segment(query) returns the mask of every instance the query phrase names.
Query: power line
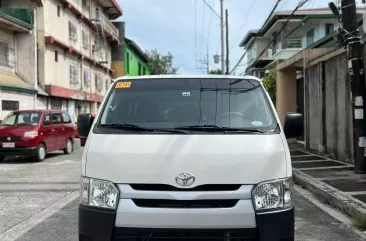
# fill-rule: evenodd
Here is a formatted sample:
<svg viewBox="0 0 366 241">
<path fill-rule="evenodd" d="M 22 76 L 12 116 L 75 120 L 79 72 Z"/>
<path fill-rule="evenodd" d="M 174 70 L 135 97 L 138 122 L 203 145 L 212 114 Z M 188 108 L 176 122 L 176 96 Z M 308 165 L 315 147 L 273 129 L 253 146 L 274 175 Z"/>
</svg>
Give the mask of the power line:
<svg viewBox="0 0 366 241">
<path fill-rule="evenodd" d="M 251 11 L 254 6 L 254 5 L 256 1 L 257 0 L 253 0 L 251 5 L 242 24 L 239 29 L 239 30 L 236 35 L 233 42 L 234 43 L 235 43 L 240 34 L 242 29 L 246 24 Z M 230 49 L 230 53 L 232 49 L 233 49 L 234 45 L 235 44 L 232 44 L 231 48 Z"/>
<path fill-rule="evenodd" d="M 248 51 L 252 45 L 255 41 L 257 37 L 258 36 L 255 36 L 251 44 L 250 45 L 243 54 L 237 63 L 230 72 L 230 74 L 237 68 L 246 55 Z M 264 23 L 265 24 L 267 23 L 270 18 L 277 8 L 279 4 L 282 0 L 277 0 L 276 4 L 275 5 L 271 11 L 269 15 Z M 261 29 L 257 32 L 260 33 L 262 29 Z"/>
<path fill-rule="evenodd" d="M 310 1 L 308 0 L 303 0 L 301 1 L 300 1 L 296 8 L 295 8 L 287 19 L 287 21 L 285 22 L 280 30 L 270 42 L 256 58 L 254 62 L 256 62 L 267 50 L 270 46 L 272 44 L 273 44 L 281 33 L 284 30 L 291 19 L 291 18 L 295 13 L 296 11 Z"/>
<path fill-rule="evenodd" d="M 217 15 L 219 19 L 220 18 L 221 20 L 221 18 L 220 14 L 217 13 L 210 4 L 207 3 L 206 0 L 202 0 L 205 4 L 205 5 L 209 7 L 212 12 L 215 13 L 216 17 Z"/>
</svg>

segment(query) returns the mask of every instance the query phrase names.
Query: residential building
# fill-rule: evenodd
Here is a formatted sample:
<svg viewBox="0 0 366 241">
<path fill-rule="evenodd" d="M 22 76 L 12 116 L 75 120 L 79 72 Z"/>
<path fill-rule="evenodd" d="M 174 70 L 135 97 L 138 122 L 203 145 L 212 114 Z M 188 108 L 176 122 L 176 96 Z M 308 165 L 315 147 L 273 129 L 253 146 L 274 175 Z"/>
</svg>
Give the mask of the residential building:
<svg viewBox="0 0 366 241">
<path fill-rule="evenodd" d="M 88 112 L 96 113 L 103 98 L 110 85 L 113 71 L 111 67 L 112 61 L 111 49 L 113 44 L 119 42 L 119 31 L 111 21 L 122 15 L 122 11 L 116 0 L 45 0 L 42 7 L 37 9 L 38 72 L 39 76 L 39 84 L 49 96 L 45 98 L 39 97 L 38 108 L 47 108 L 67 110 L 75 122 L 77 114 Z"/>
<path fill-rule="evenodd" d="M 148 57 L 144 51 L 132 40 L 125 38 L 125 75 L 128 76 L 133 76 L 150 75 L 150 61 Z"/>
<path fill-rule="evenodd" d="M 22 109 L 31 109 L 36 106 L 37 86 L 37 81 L 36 50 L 37 46 L 35 29 L 36 25 L 35 16 L 35 9 L 41 5 L 41 1 L 22 0 L 12 1 L 1 0 L 0 3 L 0 102 L 0 121 L 12 111 Z"/>
<path fill-rule="evenodd" d="M 291 17 L 292 11 L 283 11 L 275 12 L 263 25 L 260 30 L 253 30 L 248 32 L 240 44 L 247 52 L 247 66 L 246 73 L 262 78 L 265 74 L 266 70 L 273 68 L 280 62 L 291 57 L 304 49 L 319 47 L 322 40 L 330 36 L 335 36 L 335 32 L 339 27 L 338 19 L 332 14 L 329 8 L 320 8 L 316 9 L 309 9 L 299 10 Z M 336 45 L 334 40 L 329 46 Z M 361 12 L 359 17 L 362 18 Z M 358 10 L 363 12 L 363 9 Z M 284 24 L 288 21 L 287 25 Z M 332 40 L 335 38 L 329 38 Z"/>
</svg>

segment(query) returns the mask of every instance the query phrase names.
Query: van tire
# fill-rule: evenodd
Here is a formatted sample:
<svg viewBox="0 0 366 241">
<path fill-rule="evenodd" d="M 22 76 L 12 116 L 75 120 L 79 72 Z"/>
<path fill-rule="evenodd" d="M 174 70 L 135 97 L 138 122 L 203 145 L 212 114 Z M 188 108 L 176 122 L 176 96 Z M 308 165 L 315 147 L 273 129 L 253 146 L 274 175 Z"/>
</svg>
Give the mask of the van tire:
<svg viewBox="0 0 366 241">
<path fill-rule="evenodd" d="M 3 162 L 5 160 L 5 156 L 0 156 L 0 162 Z"/>
<path fill-rule="evenodd" d="M 40 162 L 44 161 L 45 158 L 47 154 L 47 151 L 45 145 L 41 143 L 41 144 L 38 145 L 36 155 L 34 157 L 34 161 L 36 162 Z"/>
<path fill-rule="evenodd" d="M 70 139 L 68 139 L 66 145 L 66 146 L 64 150 L 65 155 L 66 154 L 70 154 L 72 153 L 74 148 L 73 145 L 73 141 Z"/>
</svg>

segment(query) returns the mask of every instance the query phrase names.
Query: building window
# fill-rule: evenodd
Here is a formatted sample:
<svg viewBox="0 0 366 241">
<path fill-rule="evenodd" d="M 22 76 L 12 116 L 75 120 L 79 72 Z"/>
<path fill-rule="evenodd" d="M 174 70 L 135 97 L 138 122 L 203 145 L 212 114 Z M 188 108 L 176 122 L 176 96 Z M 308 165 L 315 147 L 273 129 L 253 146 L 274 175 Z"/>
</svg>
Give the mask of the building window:
<svg viewBox="0 0 366 241">
<path fill-rule="evenodd" d="M 78 70 L 77 66 L 73 65 L 70 65 L 69 68 L 69 83 L 73 85 L 77 85 L 79 83 L 78 78 Z"/>
<path fill-rule="evenodd" d="M 311 29 L 311 30 L 307 32 L 307 46 L 308 46 L 314 43 L 314 29 Z"/>
<path fill-rule="evenodd" d="M 5 111 L 12 111 L 19 110 L 19 101 L 12 101 L 6 100 L 2 100 L 2 110 Z"/>
<path fill-rule="evenodd" d="M 89 46 L 89 34 L 88 32 L 84 30 L 83 32 L 82 30 L 82 36 L 83 48 L 87 50 Z"/>
<path fill-rule="evenodd" d="M 140 76 L 142 73 L 142 68 L 141 63 L 138 63 L 138 75 Z"/>
<path fill-rule="evenodd" d="M 328 35 L 334 31 L 334 24 L 326 24 L 325 28 L 327 29 L 325 29 L 326 35 Z"/>
<path fill-rule="evenodd" d="M 126 62 L 126 70 L 127 74 L 129 74 L 129 70 L 130 60 L 130 56 L 128 52 L 127 51 Z"/>
<path fill-rule="evenodd" d="M 9 60 L 8 56 L 9 52 L 9 44 L 4 42 L 0 42 L 0 65 L 7 66 L 9 66 Z"/>
<path fill-rule="evenodd" d="M 71 21 L 69 21 L 69 39 L 75 41 L 77 41 L 78 36 L 77 35 L 77 29 L 75 24 Z"/>
<path fill-rule="evenodd" d="M 62 108 L 62 99 L 56 98 L 52 98 L 51 101 L 51 109 L 57 110 L 61 110 Z"/>
<path fill-rule="evenodd" d="M 143 75 L 146 75 L 146 69 L 144 65 L 143 70 Z"/>
<path fill-rule="evenodd" d="M 109 83 L 110 83 L 109 79 L 107 78 L 105 82 L 106 91 L 108 91 L 109 87 Z"/>
<path fill-rule="evenodd" d="M 100 92 L 100 90 L 101 92 L 103 87 L 102 84 L 102 80 L 100 75 L 99 74 L 95 74 L 95 86 L 96 90 Z"/>
<path fill-rule="evenodd" d="M 89 9 L 90 4 L 89 0 L 82 0 L 82 7 L 87 10 Z"/>
<path fill-rule="evenodd" d="M 90 85 L 90 75 L 89 71 L 84 70 L 83 80 L 84 84 L 84 86 L 89 87 Z"/>
<path fill-rule="evenodd" d="M 58 51 L 55 51 L 55 62 L 58 62 Z"/>
<path fill-rule="evenodd" d="M 61 15 L 61 7 L 59 6 L 57 6 L 57 16 L 60 17 Z"/>
</svg>

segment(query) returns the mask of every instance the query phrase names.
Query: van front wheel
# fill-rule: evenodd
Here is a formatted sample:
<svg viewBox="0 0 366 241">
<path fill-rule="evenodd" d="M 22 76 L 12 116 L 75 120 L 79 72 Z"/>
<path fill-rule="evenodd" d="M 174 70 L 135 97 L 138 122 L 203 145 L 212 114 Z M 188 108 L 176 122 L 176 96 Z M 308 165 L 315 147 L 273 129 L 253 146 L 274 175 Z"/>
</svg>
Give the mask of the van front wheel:
<svg viewBox="0 0 366 241">
<path fill-rule="evenodd" d="M 44 144 L 39 144 L 39 146 L 37 148 L 36 156 L 34 158 L 35 161 L 38 162 L 42 162 L 45 158 L 47 154 L 47 151 Z"/>
</svg>

